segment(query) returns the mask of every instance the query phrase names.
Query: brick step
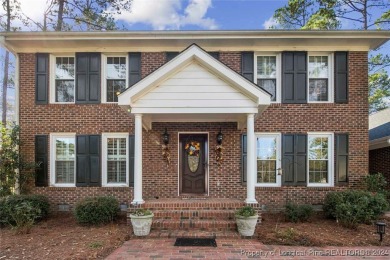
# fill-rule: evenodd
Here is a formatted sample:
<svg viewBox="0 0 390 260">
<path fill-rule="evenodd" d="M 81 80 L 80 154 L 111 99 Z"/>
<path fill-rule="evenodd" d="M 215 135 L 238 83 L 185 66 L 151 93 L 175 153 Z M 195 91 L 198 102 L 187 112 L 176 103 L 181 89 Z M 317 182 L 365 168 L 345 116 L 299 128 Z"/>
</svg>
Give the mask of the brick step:
<svg viewBox="0 0 390 260">
<path fill-rule="evenodd" d="M 231 199 L 217 199 L 219 200 L 212 199 L 209 200 L 153 200 L 145 202 L 141 207 L 153 210 L 151 211 L 158 210 L 195 210 L 193 209 L 200 210 L 235 210 L 244 206 L 246 204 L 242 201 Z"/>
<path fill-rule="evenodd" d="M 205 210 L 201 209 L 203 210 L 155 210 L 153 211 L 154 215 L 155 218 L 160 219 L 170 219 L 175 220 L 186 219 L 190 219 L 197 220 L 195 219 L 203 220 L 201 219 L 220 220 L 234 220 L 234 216 L 235 212 L 234 210 Z"/>
<path fill-rule="evenodd" d="M 172 231 L 168 230 L 151 230 L 150 234 L 147 236 L 140 237 L 133 235 L 132 234 L 132 238 L 136 239 L 161 238 L 161 239 L 174 238 L 187 237 L 194 238 L 192 237 L 201 238 L 214 238 L 218 239 L 225 238 L 232 238 L 237 239 L 241 238 L 246 239 L 254 238 L 258 235 L 256 234 L 251 237 L 246 237 L 242 236 L 236 231 L 227 230 L 225 231 L 208 231 L 193 229 L 189 230 L 176 230 Z"/>
<path fill-rule="evenodd" d="M 187 220 L 189 219 L 184 220 L 180 220 L 158 219 L 153 219 L 152 230 L 167 230 L 171 231 L 178 230 L 191 230 L 195 229 L 209 231 L 234 231 L 237 229 L 235 220 Z"/>
</svg>

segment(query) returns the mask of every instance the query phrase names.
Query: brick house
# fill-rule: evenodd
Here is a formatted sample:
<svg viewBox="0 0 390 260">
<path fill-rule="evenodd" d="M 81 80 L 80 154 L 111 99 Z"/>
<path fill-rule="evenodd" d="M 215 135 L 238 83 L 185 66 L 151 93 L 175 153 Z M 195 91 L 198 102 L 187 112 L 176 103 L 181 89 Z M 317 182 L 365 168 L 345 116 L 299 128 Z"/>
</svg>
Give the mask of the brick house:
<svg viewBox="0 0 390 260">
<path fill-rule="evenodd" d="M 320 205 L 328 192 L 359 187 L 362 177 L 368 174 L 369 165 L 367 52 L 385 43 L 390 37 L 390 33 L 385 31 L 153 31 L 149 32 L 91 32 L 1 33 L 1 43 L 17 56 L 17 96 L 18 122 L 21 127 L 22 152 L 28 159 L 42 162 L 32 192 L 49 196 L 54 210 L 71 208 L 80 199 L 87 196 L 114 195 L 123 205 L 140 204 L 153 208 L 171 201 L 178 203 L 171 207 L 188 207 L 188 203 L 202 199 L 201 206 L 211 203 L 221 205 L 232 201 L 237 202 L 233 207 L 249 203 L 265 210 L 280 210 L 288 201 Z M 164 148 L 163 133 L 170 135 L 167 144 L 170 162 L 163 155 Z M 222 160 L 218 160 L 217 137 L 221 139 Z"/>
<path fill-rule="evenodd" d="M 386 177 L 388 186 L 387 186 L 390 190 L 390 107 L 373 114 L 369 116 L 369 165 L 370 173 L 382 173 Z"/>
</svg>

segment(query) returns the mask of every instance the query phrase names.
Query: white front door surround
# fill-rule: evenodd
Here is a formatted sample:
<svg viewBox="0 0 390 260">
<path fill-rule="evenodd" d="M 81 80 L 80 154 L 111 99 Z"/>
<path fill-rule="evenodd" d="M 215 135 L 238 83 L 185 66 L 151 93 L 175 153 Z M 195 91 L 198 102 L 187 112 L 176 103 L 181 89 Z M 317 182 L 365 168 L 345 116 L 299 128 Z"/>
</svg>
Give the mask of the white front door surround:
<svg viewBox="0 0 390 260">
<path fill-rule="evenodd" d="M 134 117 L 135 138 L 134 193 L 133 205 L 144 203 L 142 196 L 142 128 L 148 130 L 152 129 L 152 122 L 236 122 L 239 129 L 247 128 L 247 143 L 248 147 L 247 156 L 247 203 L 256 203 L 255 193 L 256 171 L 254 122 L 257 115 L 262 113 L 271 103 L 270 94 L 259 87 L 211 56 L 197 45 L 192 45 L 173 59 L 119 95 L 117 103 Z"/>
</svg>

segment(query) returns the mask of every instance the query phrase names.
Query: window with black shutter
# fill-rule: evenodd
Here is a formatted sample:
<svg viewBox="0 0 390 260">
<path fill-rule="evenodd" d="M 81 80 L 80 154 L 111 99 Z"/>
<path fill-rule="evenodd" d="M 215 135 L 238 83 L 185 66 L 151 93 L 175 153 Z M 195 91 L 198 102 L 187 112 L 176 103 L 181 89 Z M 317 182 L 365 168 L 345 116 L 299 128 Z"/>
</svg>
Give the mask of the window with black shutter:
<svg viewBox="0 0 390 260">
<path fill-rule="evenodd" d="M 128 68 L 129 74 L 129 87 L 133 86 L 135 84 L 139 81 L 140 81 L 142 76 L 141 65 L 141 53 L 137 52 L 132 52 L 128 54 L 129 58 L 129 70 Z"/>
<path fill-rule="evenodd" d="M 246 134 L 242 134 L 241 139 L 241 177 L 241 181 L 243 184 L 247 182 L 247 136 Z"/>
<path fill-rule="evenodd" d="M 135 145 L 135 136 L 133 135 L 129 135 L 129 185 L 130 187 L 134 187 L 134 163 Z"/>
<path fill-rule="evenodd" d="M 35 136 L 35 163 L 36 163 L 38 167 L 36 168 L 35 175 L 36 173 L 35 185 L 38 187 L 44 186 L 48 186 L 48 136 L 46 135 L 39 135 Z"/>
<path fill-rule="evenodd" d="M 335 102 L 338 103 L 348 103 L 348 52 L 335 52 Z"/>
<path fill-rule="evenodd" d="M 76 186 L 101 186 L 101 177 L 100 148 L 100 135 L 77 135 L 76 138 Z"/>
<path fill-rule="evenodd" d="M 100 103 L 101 91 L 100 73 L 101 67 L 101 53 L 76 53 L 76 104 L 93 104 Z"/>
<path fill-rule="evenodd" d="M 38 104 L 48 104 L 48 90 L 49 78 L 48 80 L 49 74 L 49 54 L 47 53 L 37 53 L 36 56 L 35 77 L 35 103 Z"/>
<path fill-rule="evenodd" d="M 307 135 L 303 134 L 284 134 L 282 137 L 282 167 L 283 171 L 282 180 L 283 185 L 288 186 L 299 186 L 306 185 L 307 181 Z"/>
<path fill-rule="evenodd" d="M 307 52 L 283 52 L 282 55 L 282 103 L 307 103 Z"/>
<path fill-rule="evenodd" d="M 348 171 L 349 149 L 349 135 L 347 134 L 336 134 L 336 174 L 337 182 L 340 184 L 349 182 L 348 181 Z"/>
<path fill-rule="evenodd" d="M 254 82 L 254 52 L 242 52 L 241 55 L 241 72 L 244 77 L 252 82 Z"/>
</svg>

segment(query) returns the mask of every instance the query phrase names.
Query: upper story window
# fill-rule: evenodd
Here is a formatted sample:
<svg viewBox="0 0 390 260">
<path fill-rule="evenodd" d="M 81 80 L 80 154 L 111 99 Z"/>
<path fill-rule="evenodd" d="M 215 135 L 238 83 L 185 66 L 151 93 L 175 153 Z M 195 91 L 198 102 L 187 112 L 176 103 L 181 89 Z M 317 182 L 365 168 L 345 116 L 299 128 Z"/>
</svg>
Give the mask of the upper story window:
<svg viewBox="0 0 390 260">
<path fill-rule="evenodd" d="M 281 79 L 280 72 L 281 74 L 280 63 L 280 56 L 276 54 L 257 54 L 255 65 L 256 69 L 256 77 L 258 85 L 272 94 L 271 101 L 276 102 L 280 102 L 280 93 Z"/>
<path fill-rule="evenodd" d="M 51 184 L 54 186 L 75 186 L 75 160 L 76 162 L 75 154 L 76 150 L 75 143 L 75 134 L 51 134 L 51 157 L 50 161 L 52 162 L 50 171 L 51 175 Z"/>
<path fill-rule="evenodd" d="M 332 67 L 332 55 L 322 55 L 309 54 L 308 61 L 308 102 L 332 102 L 333 98 L 333 94 L 332 73 L 331 75 Z"/>
<path fill-rule="evenodd" d="M 51 87 L 52 85 L 51 97 L 52 103 L 73 103 L 75 100 L 75 56 L 52 56 L 52 76 L 53 74 L 52 81 Z"/>
<path fill-rule="evenodd" d="M 126 89 L 128 85 L 127 82 L 127 57 L 123 55 L 103 55 L 104 67 L 104 71 L 103 94 L 103 98 L 104 102 L 118 102 L 118 96 L 122 91 Z"/>
<path fill-rule="evenodd" d="M 262 134 L 258 134 L 257 137 L 256 149 L 257 153 L 257 182 L 259 186 L 280 186 L 281 180 L 280 176 L 277 174 L 277 170 L 280 166 L 280 151 L 281 153 L 280 144 L 280 134 L 271 134 L 266 133 Z"/>
</svg>

